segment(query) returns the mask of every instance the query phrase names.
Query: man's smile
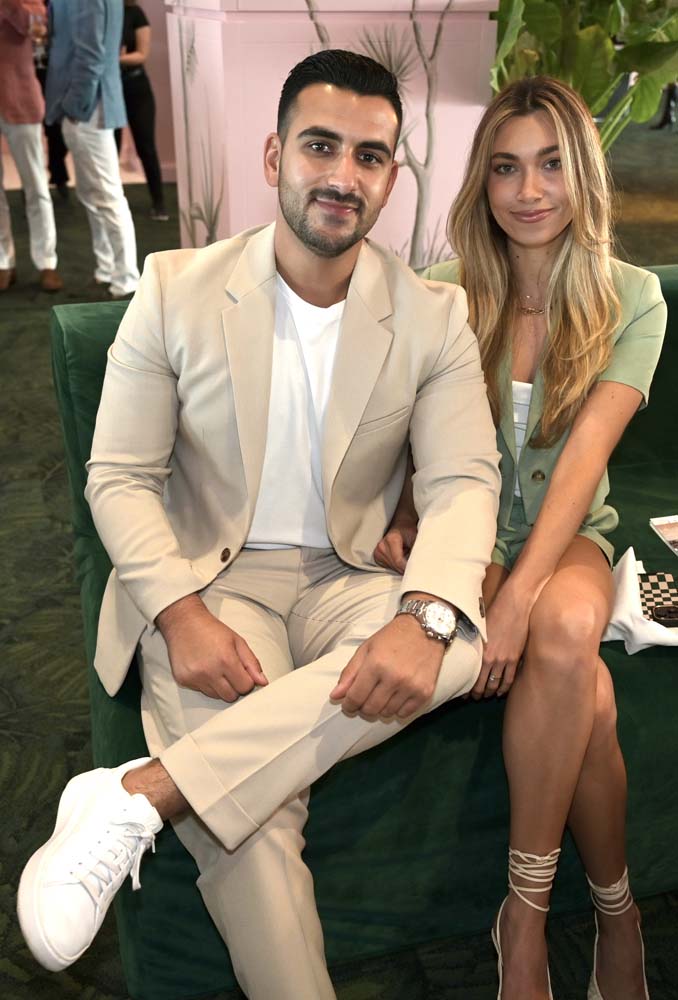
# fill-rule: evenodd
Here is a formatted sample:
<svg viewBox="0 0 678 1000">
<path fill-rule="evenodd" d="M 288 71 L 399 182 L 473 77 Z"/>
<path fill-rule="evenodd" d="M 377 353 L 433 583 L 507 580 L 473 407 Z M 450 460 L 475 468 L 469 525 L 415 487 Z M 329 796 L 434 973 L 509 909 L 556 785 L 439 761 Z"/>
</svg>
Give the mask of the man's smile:
<svg viewBox="0 0 678 1000">
<path fill-rule="evenodd" d="M 355 214 L 361 213 L 363 205 L 361 200 L 352 194 L 343 195 L 337 191 L 330 189 L 316 189 L 311 192 L 309 201 L 311 205 L 314 201 L 324 213 L 338 219 L 347 218 Z"/>
</svg>

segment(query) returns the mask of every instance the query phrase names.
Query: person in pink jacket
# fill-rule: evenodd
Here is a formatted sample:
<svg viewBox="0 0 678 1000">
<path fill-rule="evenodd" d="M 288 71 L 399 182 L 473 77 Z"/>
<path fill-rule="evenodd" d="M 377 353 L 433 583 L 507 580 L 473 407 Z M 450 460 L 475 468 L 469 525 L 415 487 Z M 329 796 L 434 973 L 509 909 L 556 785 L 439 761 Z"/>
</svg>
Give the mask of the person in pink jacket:
<svg viewBox="0 0 678 1000">
<path fill-rule="evenodd" d="M 29 0 L 0 0 L 0 131 L 5 137 L 21 180 L 24 192 L 30 239 L 30 256 L 40 276 L 40 286 L 44 291 L 55 292 L 62 288 L 62 281 L 57 271 L 56 230 L 42 147 L 42 121 L 44 114 L 44 102 L 34 68 L 33 42 L 46 34 L 43 4 Z M 3 185 L 2 159 L 0 157 L 0 292 L 6 291 L 16 280 L 15 252 L 8 204 Z"/>
</svg>

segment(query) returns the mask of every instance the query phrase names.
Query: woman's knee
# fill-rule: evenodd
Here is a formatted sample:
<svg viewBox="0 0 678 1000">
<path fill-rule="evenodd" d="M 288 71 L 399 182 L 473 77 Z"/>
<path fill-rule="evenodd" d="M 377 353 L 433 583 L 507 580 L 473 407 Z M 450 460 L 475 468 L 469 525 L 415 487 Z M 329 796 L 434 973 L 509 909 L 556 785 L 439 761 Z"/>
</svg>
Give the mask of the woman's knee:
<svg viewBox="0 0 678 1000">
<path fill-rule="evenodd" d="M 572 682 L 581 682 L 591 686 L 595 683 L 598 663 L 598 654 L 601 632 L 599 617 L 594 606 L 586 601 L 574 599 L 566 603 L 550 601 L 538 602 L 531 617 L 528 643 L 525 660 L 528 667 L 531 663 L 543 673 Z"/>
</svg>

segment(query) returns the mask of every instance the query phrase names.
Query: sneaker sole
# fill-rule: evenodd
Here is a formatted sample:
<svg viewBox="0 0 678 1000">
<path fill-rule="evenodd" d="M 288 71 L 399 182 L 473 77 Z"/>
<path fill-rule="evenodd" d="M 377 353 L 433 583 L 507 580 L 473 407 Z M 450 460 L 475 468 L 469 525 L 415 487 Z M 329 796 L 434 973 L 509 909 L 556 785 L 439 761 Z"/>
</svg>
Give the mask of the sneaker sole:
<svg viewBox="0 0 678 1000">
<path fill-rule="evenodd" d="M 77 829 L 82 810 L 77 805 L 83 798 L 90 783 L 96 784 L 100 779 L 98 770 L 74 777 L 67 785 L 60 799 L 55 827 L 52 835 L 46 843 L 34 853 L 25 867 L 20 880 L 17 899 L 17 911 L 22 934 L 34 958 L 49 971 L 61 971 L 77 960 L 89 947 L 89 941 L 78 953 L 67 957 L 57 952 L 47 940 L 40 919 L 40 909 L 38 897 L 43 866 L 57 848 Z"/>
</svg>

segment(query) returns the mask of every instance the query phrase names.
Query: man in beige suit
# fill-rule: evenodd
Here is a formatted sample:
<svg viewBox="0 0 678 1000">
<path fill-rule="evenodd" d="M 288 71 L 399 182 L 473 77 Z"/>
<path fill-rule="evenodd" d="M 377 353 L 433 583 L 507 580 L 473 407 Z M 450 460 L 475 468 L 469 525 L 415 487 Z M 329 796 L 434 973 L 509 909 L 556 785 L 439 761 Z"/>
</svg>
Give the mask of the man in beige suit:
<svg viewBox="0 0 678 1000">
<path fill-rule="evenodd" d="M 109 693 L 117 691 L 138 645 L 143 685 L 142 714 L 151 758 L 77 776 L 63 793 L 54 837 L 27 864 L 18 896 L 22 929 L 35 956 L 49 969 L 65 968 L 88 947 L 116 890 L 130 871 L 137 886 L 140 859 L 167 818 L 198 863 L 202 896 L 229 948 L 241 987 L 252 1000 L 328 1000 L 333 997 L 310 875 L 301 858 L 309 785 L 336 762 L 396 734 L 411 718 L 471 689 L 479 672 L 483 626 L 481 583 L 494 541 L 499 484 L 495 438 L 463 290 L 421 281 L 397 257 L 365 239 L 390 193 L 398 171 L 394 157 L 402 114 L 394 77 L 367 57 L 331 50 L 310 57 L 293 69 L 281 94 L 277 130 L 265 142 L 264 176 L 280 195 L 276 223 L 205 248 L 151 255 L 110 354 L 91 458 L 87 494 L 98 530 L 114 564 L 101 610 L 96 666 Z M 409 438 L 417 470 L 413 486 L 420 527 L 403 579 L 377 567 L 372 552 L 389 524 L 405 474 Z"/>
</svg>

